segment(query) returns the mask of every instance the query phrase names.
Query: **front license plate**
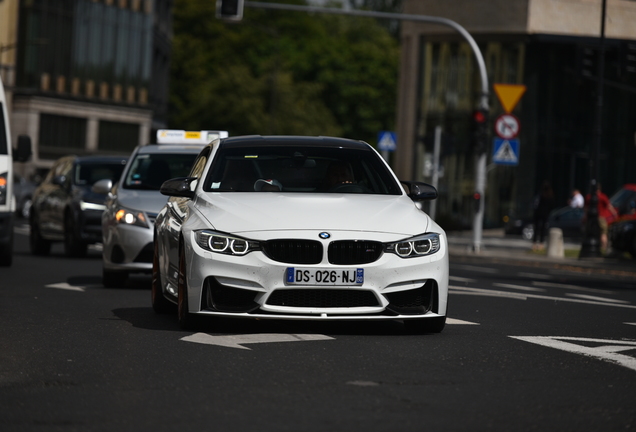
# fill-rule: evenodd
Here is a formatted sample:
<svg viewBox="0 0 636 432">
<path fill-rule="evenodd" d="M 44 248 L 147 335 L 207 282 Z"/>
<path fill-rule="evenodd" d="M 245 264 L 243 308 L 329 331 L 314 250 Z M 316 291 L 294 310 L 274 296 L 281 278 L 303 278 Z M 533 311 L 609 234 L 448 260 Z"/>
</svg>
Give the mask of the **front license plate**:
<svg viewBox="0 0 636 432">
<path fill-rule="evenodd" d="M 360 268 L 354 269 L 325 269 L 303 268 L 286 268 L 286 283 L 294 285 L 322 285 L 339 286 L 362 285 L 364 281 L 364 269 Z"/>
</svg>

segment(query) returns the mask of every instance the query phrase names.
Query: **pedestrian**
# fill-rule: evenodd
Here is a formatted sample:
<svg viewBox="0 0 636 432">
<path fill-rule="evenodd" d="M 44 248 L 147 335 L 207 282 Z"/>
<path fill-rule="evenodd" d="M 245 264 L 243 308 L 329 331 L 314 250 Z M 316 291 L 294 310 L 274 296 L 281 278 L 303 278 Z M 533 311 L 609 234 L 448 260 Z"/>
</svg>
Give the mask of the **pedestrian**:
<svg viewBox="0 0 636 432">
<path fill-rule="evenodd" d="M 569 199 L 568 203 L 571 208 L 583 208 L 584 206 L 584 198 L 578 189 L 573 189 L 570 200 Z"/>
<path fill-rule="evenodd" d="M 601 252 L 604 253 L 607 251 L 608 243 L 608 225 L 615 220 L 618 215 L 617 211 L 612 205 L 607 195 L 601 191 L 601 184 L 598 182 L 597 188 L 598 206 L 597 204 L 598 212 L 598 221 L 600 229 L 600 234 Z M 588 208 L 591 195 L 587 194 L 585 198 L 585 207 Z M 587 210 L 584 214 L 587 215 Z"/>
<path fill-rule="evenodd" d="M 534 228 L 532 249 L 535 251 L 545 249 L 544 243 L 547 220 L 550 213 L 554 207 L 554 195 L 553 190 L 548 181 L 544 181 L 541 186 L 539 193 L 535 199 L 534 208 Z"/>
</svg>

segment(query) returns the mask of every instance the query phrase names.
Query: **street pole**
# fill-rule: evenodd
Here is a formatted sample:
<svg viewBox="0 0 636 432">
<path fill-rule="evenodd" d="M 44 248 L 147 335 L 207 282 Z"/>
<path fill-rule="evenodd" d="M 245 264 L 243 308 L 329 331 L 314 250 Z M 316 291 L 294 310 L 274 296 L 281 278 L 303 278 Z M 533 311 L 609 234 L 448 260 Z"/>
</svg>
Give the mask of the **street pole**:
<svg viewBox="0 0 636 432">
<path fill-rule="evenodd" d="M 452 20 L 440 17 L 420 15 L 396 13 L 356 10 L 346 10 L 334 8 L 329 8 L 283 4 L 245 1 L 244 7 L 267 9 L 287 10 L 310 13 L 322 13 L 396 20 L 413 21 L 446 26 L 450 27 L 460 34 L 469 45 L 475 57 L 480 75 L 481 90 L 478 105 L 478 109 L 489 112 L 489 89 L 488 78 L 484 58 L 476 42 L 472 36 L 464 27 Z M 473 251 L 478 253 L 481 247 L 484 209 L 484 201 L 486 185 L 486 148 L 480 150 L 476 157 L 475 176 L 475 191 L 480 197 L 480 204 L 474 215 L 473 224 Z"/>
<path fill-rule="evenodd" d="M 602 0 L 600 44 L 599 50 L 597 86 L 597 106 L 595 122 L 595 140 L 590 153 L 590 198 L 587 204 L 586 223 L 585 235 L 578 258 L 601 257 L 599 216 L 598 207 L 598 180 L 600 172 L 599 166 L 600 150 L 602 139 L 602 122 L 604 91 L 605 47 L 606 0 Z"/>
</svg>

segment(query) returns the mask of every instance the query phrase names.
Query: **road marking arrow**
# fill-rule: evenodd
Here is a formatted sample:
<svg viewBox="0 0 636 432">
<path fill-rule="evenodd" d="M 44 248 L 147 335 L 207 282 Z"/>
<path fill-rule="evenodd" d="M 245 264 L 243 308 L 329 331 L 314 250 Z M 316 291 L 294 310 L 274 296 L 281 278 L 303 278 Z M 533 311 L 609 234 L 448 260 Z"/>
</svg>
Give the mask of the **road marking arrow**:
<svg viewBox="0 0 636 432">
<path fill-rule="evenodd" d="M 245 349 L 249 350 L 251 349 L 243 346 L 245 344 L 305 341 L 331 340 L 335 338 L 317 334 L 249 334 L 237 335 L 215 336 L 205 333 L 195 333 L 195 334 L 181 338 L 182 341 L 221 346 L 232 348 Z"/>
<path fill-rule="evenodd" d="M 617 364 L 636 371 L 636 358 L 631 356 L 617 353 L 623 351 L 636 350 L 636 341 L 612 340 L 588 338 L 545 336 L 539 336 L 535 337 L 525 336 L 509 336 L 512 338 L 577 354 L 581 354 Z M 565 341 L 573 341 L 581 343 L 585 343 L 602 344 L 599 346 L 593 347 L 567 342 Z"/>
<path fill-rule="evenodd" d="M 59 283 L 47 285 L 45 287 L 47 288 L 51 288 L 67 290 L 84 292 L 86 288 L 81 286 L 74 286 L 64 282 L 65 283 Z"/>
</svg>

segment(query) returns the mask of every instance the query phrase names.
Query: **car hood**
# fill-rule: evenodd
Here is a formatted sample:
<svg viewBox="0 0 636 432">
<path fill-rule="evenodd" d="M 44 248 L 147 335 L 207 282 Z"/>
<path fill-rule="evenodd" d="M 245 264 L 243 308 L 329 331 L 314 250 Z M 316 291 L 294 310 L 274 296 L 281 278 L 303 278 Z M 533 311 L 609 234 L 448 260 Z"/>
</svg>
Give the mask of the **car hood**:
<svg viewBox="0 0 636 432">
<path fill-rule="evenodd" d="M 281 194 L 269 193 L 210 193 L 198 197 L 196 206 L 210 223 L 213 229 L 236 234 L 260 231 L 317 230 L 363 231 L 389 233 L 407 236 L 427 232 L 431 223 L 430 218 L 416 207 L 407 196 L 347 194 Z"/>
<path fill-rule="evenodd" d="M 157 190 L 138 190 L 124 189 L 120 187 L 117 191 L 117 198 L 118 204 L 132 210 L 140 210 L 146 212 L 157 214 L 165 205 L 167 201 L 167 197 L 163 195 Z"/>
</svg>

